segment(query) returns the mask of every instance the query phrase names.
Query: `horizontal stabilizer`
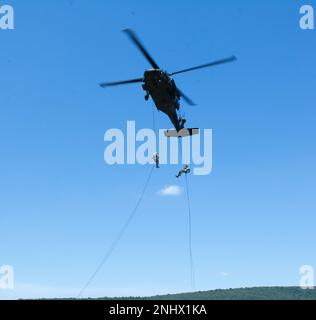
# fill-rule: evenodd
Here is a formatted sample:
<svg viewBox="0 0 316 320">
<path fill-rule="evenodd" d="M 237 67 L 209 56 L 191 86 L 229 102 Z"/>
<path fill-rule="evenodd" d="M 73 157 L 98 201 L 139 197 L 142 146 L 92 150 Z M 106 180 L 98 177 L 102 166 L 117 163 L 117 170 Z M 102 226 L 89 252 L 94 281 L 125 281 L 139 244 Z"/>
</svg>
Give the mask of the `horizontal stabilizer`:
<svg viewBox="0 0 316 320">
<path fill-rule="evenodd" d="M 197 128 L 185 128 L 179 131 L 175 130 L 168 130 L 164 132 L 165 136 L 168 137 L 185 137 L 194 135 L 199 134 L 200 130 Z"/>
</svg>

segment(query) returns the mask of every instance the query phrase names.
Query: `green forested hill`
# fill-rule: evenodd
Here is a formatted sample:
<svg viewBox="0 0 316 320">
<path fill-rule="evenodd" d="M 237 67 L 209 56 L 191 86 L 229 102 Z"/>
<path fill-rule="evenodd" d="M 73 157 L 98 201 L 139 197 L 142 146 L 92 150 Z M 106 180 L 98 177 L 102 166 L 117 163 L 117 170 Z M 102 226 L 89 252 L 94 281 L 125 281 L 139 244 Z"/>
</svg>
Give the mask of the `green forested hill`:
<svg viewBox="0 0 316 320">
<path fill-rule="evenodd" d="M 154 297 L 127 297 L 123 299 L 131 300 L 137 299 L 152 300 L 221 300 L 316 300 L 316 288 L 312 289 L 302 289 L 298 287 L 256 287 L 254 288 L 226 289 L 222 289 L 216 290 L 187 293 L 174 294 L 153 296 Z"/>
</svg>

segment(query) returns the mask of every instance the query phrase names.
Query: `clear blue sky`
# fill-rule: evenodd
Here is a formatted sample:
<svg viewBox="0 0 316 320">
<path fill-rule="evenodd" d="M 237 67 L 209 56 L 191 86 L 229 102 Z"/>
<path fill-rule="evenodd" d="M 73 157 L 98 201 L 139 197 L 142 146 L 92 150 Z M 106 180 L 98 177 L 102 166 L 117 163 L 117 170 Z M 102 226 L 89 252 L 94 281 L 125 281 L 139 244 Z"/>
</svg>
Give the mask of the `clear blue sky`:
<svg viewBox="0 0 316 320">
<path fill-rule="evenodd" d="M 316 48 L 315 31 L 302 31 L 299 27 L 299 9 L 306 1 L 158 1 L 83 1 L 79 0 L 39 1 L 7 1 L 15 10 L 15 31 L 0 31 L 0 90 L 1 94 L 0 117 L 0 265 L 7 264 L 14 266 L 16 291 L 0 291 L 0 298 L 55 296 L 59 297 L 76 296 L 98 263 L 127 217 L 141 190 L 149 168 L 140 166 L 107 166 L 103 159 L 105 131 L 110 128 L 125 128 L 127 120 L 136 120 L 138 128 L 151 127 L 153 101 L 146 103 L 139 84 L 104 91 L 98 85 L 99 81 L 127 79 L 140 76 L 149 65 L 120 30 L 133 27 L 160 65 L 171 71 L 235 54 L 239 62 L 177 76 L 177 84 L 199 105 L 194 108 L 184 106 L 189 126 L 213 129 L 213 173 L 207 177 L 190 176 L 193 228 L 193 248 L 196 272 L 196 288 L 201 290 L 218 288 L 271 285 L 299 285 L 299 266 L 308 263 L 316 268 L 315 197 L 316 161 L 315 60 Z M 187 219 L 185 196 L 165 197 L 157 195 L 157 191 L 167 185 L 178 184 L 184 187 L 184 180 L 175 180 L 174 176 L 179 166 L 166 166 L 156 171 L 137 215 L 117 249 L 83 296 L 122 295 L 141 295 L 190 291 L 190 282 L 187 243 Z M 156 113 L 157 122 L 161 128 L 171 127 L 165 115 Z"/>
</svg>

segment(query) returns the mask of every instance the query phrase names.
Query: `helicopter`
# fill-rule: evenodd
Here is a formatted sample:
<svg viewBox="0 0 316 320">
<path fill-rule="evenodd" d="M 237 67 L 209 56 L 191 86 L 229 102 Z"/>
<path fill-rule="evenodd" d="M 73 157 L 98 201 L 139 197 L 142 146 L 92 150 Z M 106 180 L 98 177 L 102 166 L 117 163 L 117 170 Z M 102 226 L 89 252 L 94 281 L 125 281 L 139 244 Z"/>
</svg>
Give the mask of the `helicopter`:
<svg viewBox="0 0 316 320">
<path fill-rule="evenodd" d="M 183 131 L 186 119 L 178 114 L 180 106 L 180 99 L 183 99 L 188 105 L 195 105 L 195 103 L 176 86 L 173 76 L 182 73 L 226 63 L 232 62 L 238 59 L 234 56 L 193 67 L 170 73 L 160 68 L 145 48 L 144 46 L 136 35 L 132 29 L 124 29 L 123 31 L 143 54 L 152 67 L 151 69 L 145 71 L 143 77 L 129 80 L 112 82 L 106 82 L 100 83 L 100 87 L 104 88 L 126 84 L 137 83 L 142 83 L 142 89 L 146 92 L 145 99 L 147 101 L 151 95 L 157 109 L 167 115 L 172 123 L 176 130 L 168 130 L 169 136 L 181 136 L 181 131 Z M 186 131 L 188 136 L 197 133 L 197 130 L 191 128 Z"/>
</svg>

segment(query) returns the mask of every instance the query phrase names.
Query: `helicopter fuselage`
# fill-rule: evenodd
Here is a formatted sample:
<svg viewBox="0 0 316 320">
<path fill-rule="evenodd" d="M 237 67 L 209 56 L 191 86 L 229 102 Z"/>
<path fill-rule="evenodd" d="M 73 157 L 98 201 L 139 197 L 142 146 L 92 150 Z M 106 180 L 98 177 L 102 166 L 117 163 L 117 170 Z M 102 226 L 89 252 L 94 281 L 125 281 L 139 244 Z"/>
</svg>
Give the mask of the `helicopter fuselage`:
<svg viewBox="0 0 316 320">
<path fill-rule="evenodd" d="M 111 82 L 104 82 L 99 84 L 103 88 L 120 85 L 135 83 L 142 83 L 142 87 L 146 93 L 145 100 L 148 100 L 150 96 L 151 96 L 158 110 L 163 112 L 169 117 L 177 132 L 173 132 L 171 133 L 177 135 L 184 127 L 186 120 L 182 117 L 178 115 L 178 112 L 180 107 L 179 100 L 182 99 L 189 105 L 195 105 L 195 103 L 176 86 L 175 82 L 172 78 L 172 76 L 183 73 L 234 61 L 237 60 L 235 56 L 219 60 L 189 68 L 188 68 L 171 73 L 169 73 L 161 69 L 148 52 L 131 28 L 123 30 L 134 44 L 140 51 L 151 65 L 152 69 L 147 70 L 142 78 L 136 78 L 127 80 Z"/>
<path fill-rule="evenodd" d="M 143 88 L 146 92 L 145 100 L 148 100 L 150 94 L 155 104 L 156 108 L 164 113 L 168 116 L 175 127 L 177 131 L 181 130 L 184 124 L 183 119 L 180 118 L 177 113 L 180 107 L 179 102 L 180 96 L 176 87 L 175 82 L 165 71 L 158 69 L 151 69 L 144 72 Z"/>
</svg>

